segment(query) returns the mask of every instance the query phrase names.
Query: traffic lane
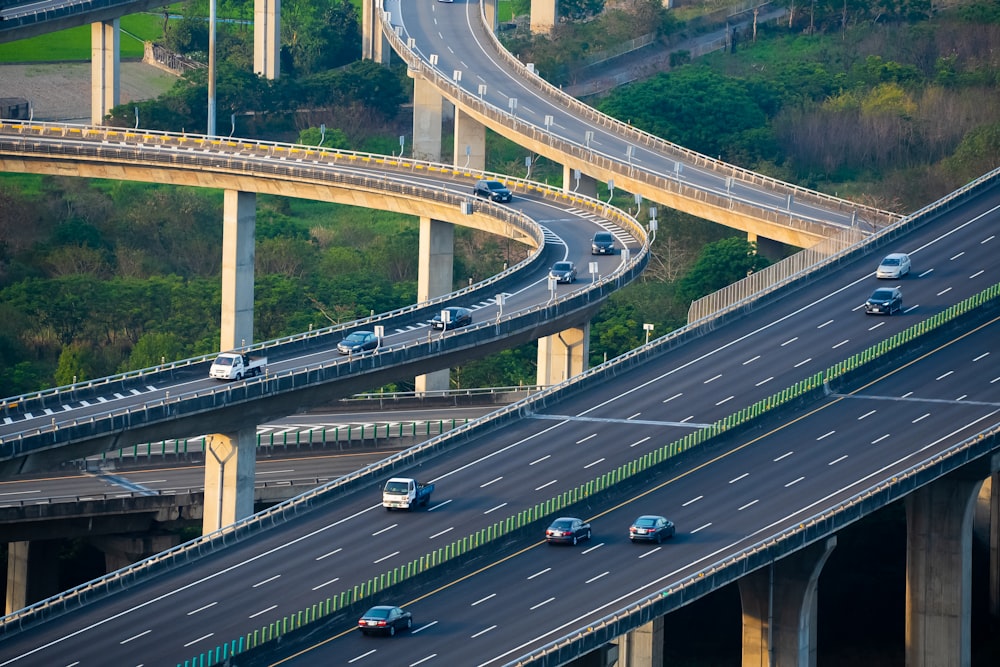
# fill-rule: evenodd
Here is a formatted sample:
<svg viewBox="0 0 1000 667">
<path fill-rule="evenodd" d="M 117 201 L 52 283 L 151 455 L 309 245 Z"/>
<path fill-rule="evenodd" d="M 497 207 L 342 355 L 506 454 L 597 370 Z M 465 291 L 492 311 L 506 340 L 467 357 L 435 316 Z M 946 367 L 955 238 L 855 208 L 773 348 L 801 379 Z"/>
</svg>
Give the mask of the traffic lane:
<svg viewBox="0 0 1000 667">
<path fill-rule="evenodd" d="M 810 515 L 908 467 L 918 457 L 913 453 L 927 447 L 921 455 L 944 446 L 942 439 L 962 428 L 969 434 L 981 427 L 983 418 L 996 417 L 997 409 L 956 402 L 921 429 L 922 438 L 876 448 L 858 435 L 866 427 L 855 425 L 822 439 L 830 424 L 849 423 L 856 417 L 858 407 L 847 401 L 828 400 L 819 411 L 713 462 L 611 511 L 592 518 L 594 534 L 593 542 L 565 548 L 537 546 L 501 564 L 409 605 L 420 623 L 435 620 L 434 630 L 421 637 L 419 651 L 411 644 L 377 644 L 381 661 L 396 664 L 419 655 L 436 655 L 435 660 L 459 661 L 515 650 L 509 643 L 483 645 L 475 640 L 486 637 L 531 638 L 520 645 L 521 653 L 572 628 L 584 626 L 612 609 L 694 574 L 735 544 L 755 542 Z M 663 546 L 671 567 L 665 574 L 662 562 L 649 561 L 650 553 L 626 542 L 627 525 L 638 514 L 651 512 L 652 507 L 677 521 L 678 536 Z M 729 483 L 760 462 L 759 452 L 747 459 L 760 446 L 774 453 L 772 471 L 758 473 L 771 484 L 765 487 Z M 310 654 L 311 659 L 331 659 L 357 656 L 347 645 L 342 652 L 330 645 Z M 783 455 L 788 443 L 824 442 L 823 446 L 803 449 L 801 457 Z M 910 404 L 889 426 L 894 428 L 916 417 L 921 406 Z M 825 462 L 839 453 L 854 455 L 852 465 L 828 466 Z M 457 613 L 480 599 L 490 603 L 477 605 L 475 624 L 467 622 L 468 613 Z M 593 567 L 582 558 L 600 552 L 600 564 Z M 532 612 L 545 608 L 544 622 Z M 596 606 L 592 599 L 611 600 Z M 550 584 L 537 581 L 542 574 Z M 705 502 L 691 503 L 693 497 Z"/>
<path fill-rule="evenodd" d="M 935 312 L 1000 280 L 996 270 L 969 269 L 972 279 L 942 284 L 925 279 L 903 279 L 906 314 L 886 317 L 865 316 L 859 307 L 875 288 L 886 281 L 876 281 L 873 276 L 877 260 L 862 258 L 833 273 L 826 281 L 834 285 L 828 293 L 816 299 L 813 289 L 807 302 L 794 293 L 760 310 L 765 323 L 750 331 L 738 321 L 672 352 L 686 359 L 683 365 L 663 370 L 663 364 L 655 364 L 656 372 L 636 370 L 634 385 L 640 389 L 629 394 L 621 392 L 607 402 L 601 402 L 587 414 L 620 417 L 624 415 L 613 403 L 628 395 L 628 415 L 638 410 L 650 418 L 710 420 L 719 418 L 719 412 L 660 412 L 657 403 L 670 399 L 673 406 L 688 405 L 693 401 L 702 406 L 751 403 L 772 393 L 769 388 L 781 389 L 812 373 L 824 369 Z M 975 266 L 983 266 L 991 255 L 990 245 L 995 225 L 968 225 L 964 235 L 934 233 L 933 245 L 942 263 L 963 260 Z M 712 382 L 721 390 L 693 395 L 684 386 Z M 742 343 L 743 355 L 738 366 L 723 352 L 736 343 Z M 751 393 L 740 401 L 730 388 L 744 386 Z M 978 224 L 991 219 L 977 212 Z M 754 394 L 755 386 L 765 390 Z"/>
</svg>

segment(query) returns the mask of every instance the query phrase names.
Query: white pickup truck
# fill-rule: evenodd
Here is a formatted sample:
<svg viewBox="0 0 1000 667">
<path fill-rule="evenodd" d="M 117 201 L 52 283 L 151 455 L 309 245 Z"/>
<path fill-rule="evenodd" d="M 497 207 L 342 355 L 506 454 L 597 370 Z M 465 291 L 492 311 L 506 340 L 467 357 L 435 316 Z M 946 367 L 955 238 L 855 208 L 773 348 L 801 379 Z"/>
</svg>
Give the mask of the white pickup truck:
<svg viewBox="0 0 1000 667">
<path fill-rule="evenodd" d="M 388 511 L 395 509 L 412 510 L 422 506 L 429 506 L 431 495 L 434 489 L 434 484 L 422 484 L 411 478 L 391 478 L 386 483 L 383 490 L 383 507 Z"/>
<path fill-rule="evenodd" d="M 266 357 L 260 356 L 255 357 L 248 354 L 230 353 L 220 353 L 211 366 L 209 376 L 216 379 L 227 380 L 238 380 L 263 374 L 267 361 Z"/>
</svg>

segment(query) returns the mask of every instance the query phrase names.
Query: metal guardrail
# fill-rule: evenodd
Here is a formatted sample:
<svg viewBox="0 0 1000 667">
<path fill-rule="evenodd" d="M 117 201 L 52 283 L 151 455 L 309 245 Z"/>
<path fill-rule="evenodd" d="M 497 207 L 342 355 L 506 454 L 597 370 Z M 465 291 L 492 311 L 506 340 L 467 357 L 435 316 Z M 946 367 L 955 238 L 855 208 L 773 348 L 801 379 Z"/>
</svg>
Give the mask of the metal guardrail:
<svg viewBox="0 0 1000 667">
<path fill-rule="evenodd" d="M 903 218 L 893 225 L 870 237 L 847 231 L 775 263 L 745 278 L 691 303 L 688 315 L 688 322 L 720 317 L 757 299 L 763 294 L 783 289 L 806 274 L 824 267 L 846 262 L 875 248 L 884 247 L 902 235 L 929 222 L 971 198 L 978 189 L 1000 180 L 1000 167 L 974 180 L 963 187 Z"/>
<path fill-rule="evenodd" d="M 475 212 L 487 214 L 511 228 L 512 238 L 531 239 L 537 249 L 528 259 L 486 280 L 450 294 L 375 316 L 240 348 L 247 351 L 273 351 L 281 346 L 330 338 L 348 328 L 377 323 L 419 313 L 427 320 L 434 309 L 476 296 L 492 295 L 517 273 L 540 261 L 545 238 L 539 226 L 518 211 L 477 199 L 470 194 L 420 187 L 345 171 L 328 174 L 329 169 L 373 166 L 390 173 L 440 173 L 474 180 L 485 175 L 425 161 L 281 143 L 217 138 L 156 131 L 135 131 L 101 127 L 0 121 L 0 155 L 7 150 L 22 156 L 30 147 L 30 137 L 36 135 L 87 141 L 95 144 L 74 149 L 45 147 L 43 155 L 128 160 L 143 163 L 149 161 L 178 166 L 175 156 L 155 150 L 156 146 L 181 147 L 200 152 L 184 158 L 183 167 L 235 171 L 241 174 L 267 175 L 326 183 L 332 181 L 342 185 L 437 201 L 460 210 L 463 205 L 471 206 Z M 0 400 L 0 414 L 9 414 L 63 403 L 67 395 L 75 397 L 96 387 L 148 381 L 154 375 L 209 362 L 217 355 L 212 354 L 105 378 Z M 536 195 L 557 203 L 583 208 L 622 228 L 644 246 L 632 262 L 646 255 L 648 239 L 642 226 L 630 215 L 602 201 L 563 191 L 537 182 L 489 174 L 506 182 L 515 193 Z M 270 160 L 263 170 L 256 162 L 241 167 L 249 156 Z M 26 137 L 8 143 L 6 136 Z"/>
</svg>

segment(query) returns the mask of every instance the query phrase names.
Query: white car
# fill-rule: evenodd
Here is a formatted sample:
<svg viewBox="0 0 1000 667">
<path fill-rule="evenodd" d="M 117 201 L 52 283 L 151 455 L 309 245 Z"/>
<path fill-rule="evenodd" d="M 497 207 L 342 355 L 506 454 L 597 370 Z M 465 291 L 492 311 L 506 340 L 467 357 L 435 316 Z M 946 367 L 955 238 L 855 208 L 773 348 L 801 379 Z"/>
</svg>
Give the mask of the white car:
<svg viewBox="0 0 1000 667">
<path fill-rule="evenodd" d="M 876 277 L 880 279 L 896 279 L 901 278 L 910 272 L 911 264 L 910 259 L 906 253 L 891 253 L 885 257 L 879 265 L 876 272 Z"/>
</svg>

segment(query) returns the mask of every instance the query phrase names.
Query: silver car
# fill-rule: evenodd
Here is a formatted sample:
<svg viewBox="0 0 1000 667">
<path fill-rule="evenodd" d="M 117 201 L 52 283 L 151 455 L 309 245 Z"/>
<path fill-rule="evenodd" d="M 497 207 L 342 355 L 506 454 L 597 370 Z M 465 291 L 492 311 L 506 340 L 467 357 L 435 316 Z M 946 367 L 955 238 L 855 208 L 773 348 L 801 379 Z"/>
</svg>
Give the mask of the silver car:
<svg viewBox="0 0 1000 667">
<path fill-rule="evenodd" d="M 901 278 L 910 272 L 911 264 L 910 259 L 906 253 L 891 253 L 885 257 L 879 265 L 876 272 L 876 277 L 880 279 L 896 279 Z"/>
<path fill-rule="evenodd" d="M 559 261 L 552 266 L 549 273 L 549 277 L 555 279 L 557 283 L 571 283 L 575 282 L 577 275 L 577 271 L 575 265 L 570 261 Z"/>
</svg>

